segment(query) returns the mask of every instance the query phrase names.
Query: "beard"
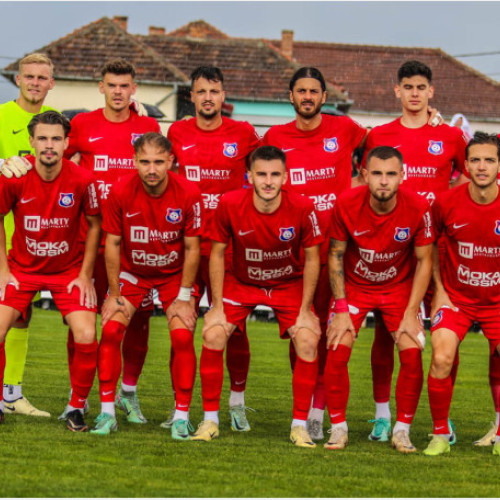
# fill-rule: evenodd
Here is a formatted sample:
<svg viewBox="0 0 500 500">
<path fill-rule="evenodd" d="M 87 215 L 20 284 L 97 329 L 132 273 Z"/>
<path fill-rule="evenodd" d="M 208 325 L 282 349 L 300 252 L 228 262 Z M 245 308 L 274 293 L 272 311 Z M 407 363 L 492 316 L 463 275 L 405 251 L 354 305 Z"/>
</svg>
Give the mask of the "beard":
<svg viewBox="0 0 500 500">
<path fill-rule="evenodd" d="M 379 194 L 376 192 L 371 194 L 375 200 L 379 201 L 380 202 L 386 202 L 390 200 L 396 195 L 397 191 L 396 190 L 390 193 L 385 193 Z"/>
<path fill-rule="evenodd" d="M 314 106 L 314 103 L 311 101 L 306 101 L 304 102 L 313 104 L 313 108 L 309 111 L 306 111 L 301 108 L 301 104 L 305 104 L 296 102 L 294 99 L 293 106 L 297 114 L 302 117 L 308 119 L 312 118 L 317 115 L 321 113 L 322 104 L 321 101 L 318 105 Z"/>
</svg>

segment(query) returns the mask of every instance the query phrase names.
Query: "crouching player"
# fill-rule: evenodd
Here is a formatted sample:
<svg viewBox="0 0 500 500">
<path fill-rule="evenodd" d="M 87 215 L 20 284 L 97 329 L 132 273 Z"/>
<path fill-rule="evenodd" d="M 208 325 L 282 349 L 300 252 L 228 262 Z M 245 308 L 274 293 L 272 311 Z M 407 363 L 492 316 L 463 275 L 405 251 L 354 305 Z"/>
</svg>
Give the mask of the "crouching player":
<svg viewBox="0 0 500 500">
<path fill-rule="evenodd" d="M 498 262 L 500 254 L 500 199 L 497 181 L 500 167 L 500 143 L 497 136 L 478 132 L 468 144 L 466 150 L 466 168 L 470 176 L 470 183 L 458 187 L 441 195 L 433 206 L 436 224 L 436 232 L 442 235 L 443 247 L 440 260 L 435 248 L 433 276 L 435 283 L 432 313 L 432 357 L 428 380 L 428 394 L 433 423 L 433 438 L 424 451 L 425 455 L 438 455 L 450 452 L 448 439 L 451 431 L 448 427 L 448 415 L 452 397 L 453 387 L 450 374 L 455 352 L 474 321 L 479 323 L 485 336 L 489 341 L 491 354 L 500 355 L 500 269 Z M 500 433 L 497 429 L 493 453 L 500 456 Z"/>
<path fill-rule="evenodd" d="M 174 356 L 172 371 L 176 394 L 176 408 L 171 432 L 174 439 L 183 440 L 189 439 L 189 410 L 196 370 L 196 360 L 193 337 L 197 316 L 191 291 L 197 273 L 200 257 L 201 211 L 201 195 L 197 187 L 170 171 L 173 161 L 170 142 L 160 134 L 151 132 L 140 137 L 134 142 L 136 173 L 112 186 L 104 212 L 103 228 L 106 232 L 105 259 L 109 284 L 109 292 L 102 309 L 102 336 L 99 347 L 98 368 L 101 402 L 101 412 L 91 433 L 105 435 L 117 430 L 115 414 L 115 392 L 121 369 L 121 343 L 126 329 L 133 315 L 151 289 L 156 288 L 167 316 Z"/>
<path fill-rule="evenodd" d="M 331 436 L 325 447 L 329 449 L 344 449 L 348 442 L 346 411 L 349 394 L 348 363 L 355 338 L 368 311 L 378 311 L 395 341 L 399 352 L 400 368 L 396 389 L 397 418 L 391 444 L 398 452 L 409 453 L 416 451 L 409 438 L 410 426 L 417 408 L 423 381 L 421 352 L 425 344 L 425 333 L 419 317 L 420 304 L 430 280 L 432 264 L 432 244 L 434 239 L 431 227 L 430 207 L 427 201 L 417 194 L 399 188 L 404 176 L 402 154 L 395 149 L 384 145 L 371 150 L 367 158 L 366 168 L 362 171 L 367 184 L 347 192 L 338 198 L 333 215 L 329 261 L 330 278 L 334 300 L 333 315 L 327 333 L 328 354 L 325 375 L 328 408 L 332 425 Z"/>
<path fill-rule="evenodd" d="M 291 337 L 297 351 L 297 358 L 293 379 L 293 418 L 290 439 L 297 446 L 312 448 L 316 446 L 312 441 L 306 429 L 306 421 L 318 371 L 317 346 L 320 333 L 318 319 L 312 311 L 312 302 L 319 272 L 319 245 L 323 240 L 312 202 L 307 198 L 281 189 L 287 178 L 285 153 L 273 146 L 265 146 L 254 150 L 247 178 L 254 189 L 243 189 L 226 193 L 222 198 L 217 210 L 211 234 L 212 246 L 209 267 L 213 303 L 212 308 L 205 316 L 203 332 L 203 345 L 200 364 L 204 418 L 192 440 L 209 441 L 219 436 L 219 419 L 218 415 L 223 379 L 223 355 L 228 339 L 237 327 L 243 329 L 246 318 L 258 304 L 270 306 L 277 316 L 282 337 Z M 233 248 L 232 272 L 225 272 L 224 263 L 225 251 L 231 241 Z M 305 265 L 301 255 L 302 250 L 305 254 Z"/>
<path fill-rule="evenodd" d="M 35 157 L 28 157 L 35 168 L 19 179 L 5 180 L 3 175 L 0 180 L 0 290 L 0 375 L 3 381 L 5 363 L 4 340 L 9 329 L 19 317 L 24 317 L 32 299 L 38 290 L 49 290 L 65 321 L 73 331 L 75 340 L 74 373 L 72 380 L 72 396 L 66 412 L 67 427 L 72 431 L 79 432 L 89 430 L 83 419 L 83 407 L 91 388 L 95 374 L 97 359 L 96 322 L 96 293 L 91 279 L 98 247 L 101 223 L 99 203 L 91 174 L 63 158 L 63 153 L 68 144 L 69 120 L 55 111 L 48 111 L 34 116 L 28 126 L 30 142 L 35 152 Z M 7 259 L 3 218 L 11 210 L 13 211 L 15 224 L 12 248 Z M 84 247 L 80 244 L 74 244 L 75 235 L 79 234 L 82 213 L 89 224 Z M 3 419 L 3 406 L 0 406 L 0 418 Z"/>
</svg>

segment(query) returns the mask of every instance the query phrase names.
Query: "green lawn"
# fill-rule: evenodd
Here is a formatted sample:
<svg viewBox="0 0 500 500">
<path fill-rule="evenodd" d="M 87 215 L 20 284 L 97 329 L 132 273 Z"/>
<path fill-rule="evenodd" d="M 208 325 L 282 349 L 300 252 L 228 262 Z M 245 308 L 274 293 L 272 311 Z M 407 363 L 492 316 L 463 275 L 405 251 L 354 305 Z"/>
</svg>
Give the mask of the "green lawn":
<svg viewBox="0 0 500 500">
<path fill-rule="evenodd" d="M 277 324 L 251 322 L 248 328 L 253 355 L 246 402 L 258 412 L 250 413 L 251 433 L 231 433 L 227 416 L 228 383 L 224 385 L 220 439 L 210 443 L 173 442 L 168 431 L 159 428 L 172 404 L 168 371 L 169 345 L 165 317 L 152 318 L 150 350 L 139 390 L 143 412 L 150 422 L 143 426 L 128 424 L 122 413 L 118 413 L 119 433 L 106 437 L 70 433 L 56 418 L 65 406 L 68 390 L 66 355 L 66 331 L 57 312 L 35 309 L 25 380 L 25 394 L 38 406 L 53 413 L 51 419 L 39 419 L 7 415 L 5 424 L 0 429 L 2 449 L 2 496 L 7 497 L 468 497 L 495 497 L 499 496 L 498 475 L 500 458 L 492 456 L 490 448 L 474 448 L 470 443 L 487 431 L 494 412 L 487 381 L 488 349 L 486 339 L 470 333 L 464 344 L 451 416 L 457 427 L 458 441 L 450 456 L 433 458 L 417 454 L 402 457 L 386 443 L 372 443 L 366 439 L 371 427 L 372 409 L 369 357 L 372 329 L 361 332 L 350 363 L 351 397 L 348 412 L 350 444 L 345 451 L 325 451 L 321 445 L 314 450 L 298 449 L 288 442 L 291 413 L 291 382 L 287 343 L 278 339 Z M 421 450 L 426 446 L 428 433 L 432 430 L 425 386 L 412 432 L 413 443 Z M 195 425 L 203 418 L 198 378 L 190 417 Z M 89 424 L 98 412 L 98 394 L 95 386 L 91 394 Z M 427 373 L 430 351 L 428 346 L 423 364 Z M 198 353 L 201 336 L 197 333 Z"/>
</svg>

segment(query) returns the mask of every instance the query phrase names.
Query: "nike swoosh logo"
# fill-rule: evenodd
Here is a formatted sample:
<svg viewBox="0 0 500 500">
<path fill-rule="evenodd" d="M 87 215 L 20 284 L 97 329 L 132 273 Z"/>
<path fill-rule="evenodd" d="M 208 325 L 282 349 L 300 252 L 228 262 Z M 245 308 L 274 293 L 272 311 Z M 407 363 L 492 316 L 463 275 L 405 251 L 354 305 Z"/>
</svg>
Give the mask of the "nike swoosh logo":
<svg viewBox="0 0 500 500">
<path fill-rule="evenodd" d="M 25 204 L 30 202 L 36 199 L 36 197 L 33 197 L 28 199 L 22 198 L 21 198 L 20 202 L 21 204 Z"/>
<path fill-rule="evenodd" d="M 126 217 L 129 218 L 133 217 L 141 213 L 141 211 L 133 213 L 128 213 L 127 211 Z"/>
<path fill-rule="evenodd" d="M 16 135 L 17 134 L 23 131 L 24 129 L 23 127 L 22 129 L 15 131 L 17 130 L 12 130 L 12 134 Z"/>
<path fill-rule="evenodd" d="M 401 147 L 402 145 L 401 143 L 400 145 L 394 146 L 392 147 L 395 149 L 397 149 Z"/>
<path fill-rule="evenodd" d="M 182 150 L 184 151 L 189 149 L 196 146 L 195 145 L 195 144 L 187 146 L 182 146 Z"/>
<path fill-rule="evenodd" d="M 251 233 L 255 231 L 256 230 L 242 231 L 240 230 L 238 234 L 241 236 L 244 236 Z"/>
<path fill-rule="evenodd" d="M 466 223 L 462 224 L 453 224 L 453 229 L 459 229 L 468 225 L 470 223 Z"/>
<path fill-rule="evenodd" d="M 115 391 L 111 390 L 109 391 L 103 391 L 102 395 L 103 394 L 104 395 L 108 395 L 113 393 Z"/>
<path fill-rule="evenodd" d="M 104 137 L 90 137 L 88 140 L 89 144 L 90 143 L 94 142 L 103 138 Z"/>
<path fill-rule="evenodd" d="M 360 231 L 355 230 L 354 232 L 354 236 L 358 236 L 362 235 L 371 231 L 369 228 L 368 230 Z"/>
<path fill-rule="evenodd" d="M 287 149 L 282 149 L 282 152 L 286 153 L 287 152 L 295 150 L 295 148 L 289 148 Z"/>
<path fill-rule="evenodd" d="M 8 406 L 8 405 L 4 403 L 4 408 L 8 410 L 13 412 L 15 411 L 15 407 L 13 406 Z"/>
</svg>

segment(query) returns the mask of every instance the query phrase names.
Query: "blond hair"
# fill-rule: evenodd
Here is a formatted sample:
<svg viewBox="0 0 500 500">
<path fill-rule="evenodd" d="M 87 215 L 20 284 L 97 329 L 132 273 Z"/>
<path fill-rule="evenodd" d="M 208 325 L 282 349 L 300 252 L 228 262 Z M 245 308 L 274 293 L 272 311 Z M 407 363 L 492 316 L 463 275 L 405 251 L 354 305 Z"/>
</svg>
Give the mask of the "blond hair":
<svg viewBox="0 0 500 500">
<path fill-rule="evenodd" d="M 48 65 L 52 75 L 54 66 L 50 58 L 44 54 L 40 53 L 33 53 L 26 56 L 19 61 L 19 73 L 24 65 L 33 64 L 44 64 Z"/>
</svg>

